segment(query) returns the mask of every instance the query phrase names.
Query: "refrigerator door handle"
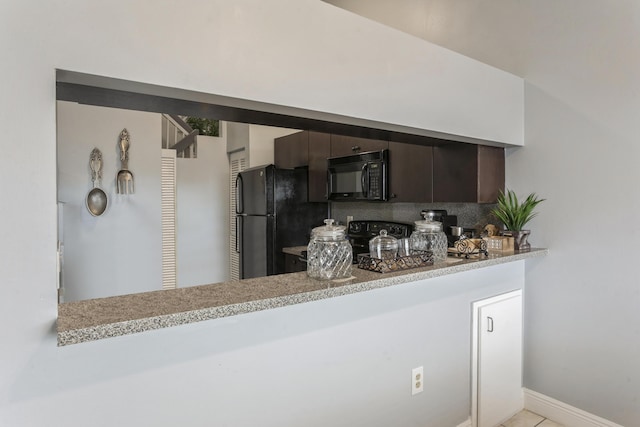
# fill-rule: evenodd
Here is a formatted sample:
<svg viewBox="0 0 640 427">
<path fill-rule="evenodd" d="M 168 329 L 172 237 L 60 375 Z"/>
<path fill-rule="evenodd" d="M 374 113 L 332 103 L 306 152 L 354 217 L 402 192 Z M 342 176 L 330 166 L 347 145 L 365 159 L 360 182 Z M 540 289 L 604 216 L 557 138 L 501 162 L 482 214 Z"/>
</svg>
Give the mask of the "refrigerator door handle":
<svg viewBox="0 0 640 427">
<path fill-rule="evenodd" d="M 244 203 L 243 182 L 242 177 L 239 173 L 236 178 L 235 188 L 236 194 L 236 214 L 240 214 L 244 212 Z"/>
<path fill-rule="evenodd" d="M 241 253 L 242 243 L 241 244 L 242 236 L 242 216 L 237 216 L 236 219 L 236 231 L 235 229 L 236 234 L 235 245 L 235 249 L 236 253 Z"/>
</svg>

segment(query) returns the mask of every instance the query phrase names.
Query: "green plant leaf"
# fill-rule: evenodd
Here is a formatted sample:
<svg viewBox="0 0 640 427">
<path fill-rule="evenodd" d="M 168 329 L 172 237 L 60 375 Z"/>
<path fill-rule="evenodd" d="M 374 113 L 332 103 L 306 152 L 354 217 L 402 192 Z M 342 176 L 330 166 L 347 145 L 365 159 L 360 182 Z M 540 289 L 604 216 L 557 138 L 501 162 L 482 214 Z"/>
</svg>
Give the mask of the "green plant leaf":
<svg viewBox="0 0 640 427">
<path fill-rule="evenodd" d="M 508 190 L 506 194 L 501 191 L 497 200 L 497 206 L 490 212 L 504 224 L 506 230 L 519 231 L 523 229 L 524 225 L 538 214 L 534 210 L 538 204 L 546 199 L 541 199 L 534 193 L 529 194 L 524 201 L 520 203 L 517 196 L 514 191 Z"/>
<path fill-rule="evenodd" d="M 219 136 L 219 120 L 202 118 L 195 117 L 189 116 L 185 120 L 194 130 L 196 129 L 200 131 L 200 135 L 215 136 Z"/>
</svg>

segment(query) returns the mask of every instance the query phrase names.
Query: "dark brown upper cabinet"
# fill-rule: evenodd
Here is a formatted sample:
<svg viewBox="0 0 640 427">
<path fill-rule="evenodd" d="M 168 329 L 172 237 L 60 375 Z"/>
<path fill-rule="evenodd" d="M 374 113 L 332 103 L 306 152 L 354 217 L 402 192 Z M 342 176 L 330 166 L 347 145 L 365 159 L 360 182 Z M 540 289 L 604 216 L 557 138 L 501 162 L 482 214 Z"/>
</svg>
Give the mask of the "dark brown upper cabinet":
<svg viewBox="0 0 640 427">
<path fill-rule="evenodd" d="M 461 143 L 451 143 L 433 147 L 433 202 L 458 202 L 495 203 L 500 190 L 504 190 L 505 178 L 505 152 L 503 148 Z"/>
<path fill-rule="evenodd" d="M 304 166 L 308 166 L 309 152 L 308 153 L 309 147 L 308 141 L 309 137 L 309 132 L 298 132 L 282 137 L 276 138 L 274 141 L 274 163 L 277 168 L 288 169 Z"/>
<path fill-rule="evenodd" d="M 429 146 L 395 142 L 389 142 L 389 201 L 394 202 L 407 202 L 420 203 L 431 202 L 433 198 L 433 148 Z"/>
<path fill-rule="evenodd" d="M 308 131 L 302 131 L 290 135 L 274 139 L 274 162 L 276 167 L 281 168 L 291 168 L 308 166 L 308 197 L 310 202 L 327 202 L 327 191 L 326 187 L 327 179 L 327 158 L 330 157 L 330 134 Z"/>
<path fill-rule="evenodd" d="M 331 134 L 331 148 L 330 157 L 346 156 L 363 152 L 374 151 L 379 151 L 388 148 L 388 142 L 383 140 L 368 139 L 356 137 L 337 135 Z"/>
<path fill-rule="evenodd" d="M 314 202 L 327 202 L 327 158 L 330 157 L 330 140 L 331 136 L 330 134 L 315 132 L 309 132 L 309 201 Z"/>
<path fill-rule="evenodd" d="M 394 202 L 422 203 L 439 202 L 494 203 L 500 190 L 504 190 L 505 174 L 505 153 L 503 148 L 453 142 L 449 142 L 433 147 L 424 145 L 377 140 L 307 131 L 301 132 L 275 139 L 275 166 L 282 168 L 290 168 L 307 166 L 309 171 L 309 202 L 327 202 L 326 186 L 327 178 L 327 159 L 331 157 L 344 156 L 363 152 L 389 149 L 389 201 Z"/>
</svg>

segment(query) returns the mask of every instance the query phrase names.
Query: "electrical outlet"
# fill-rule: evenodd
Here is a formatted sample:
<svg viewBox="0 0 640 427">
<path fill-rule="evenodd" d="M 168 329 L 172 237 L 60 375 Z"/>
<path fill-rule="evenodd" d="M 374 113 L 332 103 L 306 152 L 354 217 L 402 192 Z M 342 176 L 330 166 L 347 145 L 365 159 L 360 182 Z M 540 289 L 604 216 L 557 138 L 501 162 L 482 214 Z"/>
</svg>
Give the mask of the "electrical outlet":
<svg viewBox="0 0 640 427">
<path fill-rule="evenodd" d="M 412 385 L 411 383 L 412 391 L 412 395 L 415 395 L 419 393 L 423 392 L 424 386 L 424 377 L 423 366 L 412 369 Z"/>
</svg>

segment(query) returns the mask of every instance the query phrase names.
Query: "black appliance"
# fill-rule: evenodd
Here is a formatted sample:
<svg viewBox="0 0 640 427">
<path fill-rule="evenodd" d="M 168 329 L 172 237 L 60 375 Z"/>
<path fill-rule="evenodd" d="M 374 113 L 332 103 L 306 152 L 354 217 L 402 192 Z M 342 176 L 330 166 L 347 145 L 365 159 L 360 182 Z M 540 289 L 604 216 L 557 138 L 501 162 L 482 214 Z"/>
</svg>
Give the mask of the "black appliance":
<svg viewBox="0 0 640 427">
<path fill-rule="evenodd" d="M 329 158 L 327 162 L 328 170 L 328 199 L 336 201 L 351 200 L 385 201 L 388 197 L 388 149 L 379 151 L 367 152 L 346 156 Z"/>
<path fill-rule="evenodd" d="M 347 234 L 353 249 L 353 259 L 354 263 L 358 263 L 358 254 L 369 254 L 369 240 L 379 235 L 380 230 L 386 230 L 388 234 L 399 239 L 409 237 L 413 230 L 413 225 L 404 223 L 383 221 L 372 221 L 357 220 L 349 222 Z"/>
<path fill-rule="evenodd" d="M 248 169 L 239 173 L 236 180 L 236 250 L 240 255 L 240 265 L 239 278 L 244 279 L 285 273 L 283 247 L 307 246 L 312 228 L 322 225 L 328 213 L 327 203 L 308 203 L 308 185 L 307 180 L 308 172 L 307 168 L 291 169 L 278 169 L 272 164 Z"/>
</svg>

